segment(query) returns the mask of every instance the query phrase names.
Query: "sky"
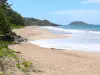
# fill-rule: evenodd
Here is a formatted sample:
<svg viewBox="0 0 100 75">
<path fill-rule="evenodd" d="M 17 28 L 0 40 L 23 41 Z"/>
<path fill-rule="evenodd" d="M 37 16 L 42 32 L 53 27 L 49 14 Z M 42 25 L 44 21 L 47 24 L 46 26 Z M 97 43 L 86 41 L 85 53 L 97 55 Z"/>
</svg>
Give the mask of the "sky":
<svg viewBox="0 0 100 75">
<path fill-rule="evenodd" d="M 23 16 L 26 17 L 30 17 L 37 18 L 43 20 L 45 19 L 57 24 L 66 25 L 73 21 L 82 21 L 86 22 L 90 24 L 100 24 L 100 0 L 8 0 L 9 3 L 12 4 L 12 8 Z"/>
</svg>

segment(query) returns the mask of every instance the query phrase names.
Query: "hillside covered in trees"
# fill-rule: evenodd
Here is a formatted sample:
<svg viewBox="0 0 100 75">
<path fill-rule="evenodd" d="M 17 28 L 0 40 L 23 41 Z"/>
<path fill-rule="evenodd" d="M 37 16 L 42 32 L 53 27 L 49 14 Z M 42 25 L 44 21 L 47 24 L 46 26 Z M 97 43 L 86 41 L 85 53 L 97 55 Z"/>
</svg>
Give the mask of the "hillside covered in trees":
<svg viewBox="0 0 100 75">
<path fill-rule="evenodd" d="M 35 25 L 42 26 L 59 26 L 59 25 L 51 22 L 47 20 L 41 20 L 34 18 L 30 18 L 24 17 L 25 26 L 26 25 L 30 25 L 31 26 Z"/>
<path fill-rule="evenodd" d="M 9 20 L 10 25 L 13 26 L 29 26 L 27 25 L 31 26 L 29 25 L 33 26 L 31 25 L 35 26 L 33 25 L 44 26 L 59 26 L 59 25 L 51 22 L 47 20 L 41 20 L 34 18 L 30 18 L 21 16 L 18 12 L 14 11 L 10 6 L 8 10 L 7 8 L 5 11 L 5 13 Z"/>
<path fill-rule="evenodd" d="M 90 25 L 86 23 L 81 21 L 75 21 L 73 22 L 72 22 L 68 25 Z"/>
<path fill-rule="evenodd" d="M 7 15 L 9 19 L 9 23 L 13 26 L 59 26 L 59 25 L 51 22 L 47 20 L 42 20 L 34 18 L 29 18 L 21 16 L 19 13 L 10 8 L 10 9 L 7 10 Z"/>
<path fill-rule="evenodd" d="M 51 22 L 47 20 L 41 20 L 34 18 L 30 18 L 22 16 L 17 12 L 12 9 L 10 4 L 6 3 L 4 7 L 4 5 L 2 5 L 2 9 L 0 10 L 1 12 L 0 13 L 3 13 L 5 15 L 3 16 L 0 15 L 0 18 L 4 17 L 3 18 L 5 17 L 8 21 L 7 20 L 8 23 L 6 24 L 8 24 L 12 27 L 25 26 L 29 26 L 27 25 L 31 26 L 29 25 L 33 26 L 31 25 L 35 26 L 33 25 L 44 26 L 59 26 L 59 25 Z M 6 0 L 5 0 L 3 1 L 8 1 Z M 5 7 L 6 5 L 6 9 Z"/>
</svg>

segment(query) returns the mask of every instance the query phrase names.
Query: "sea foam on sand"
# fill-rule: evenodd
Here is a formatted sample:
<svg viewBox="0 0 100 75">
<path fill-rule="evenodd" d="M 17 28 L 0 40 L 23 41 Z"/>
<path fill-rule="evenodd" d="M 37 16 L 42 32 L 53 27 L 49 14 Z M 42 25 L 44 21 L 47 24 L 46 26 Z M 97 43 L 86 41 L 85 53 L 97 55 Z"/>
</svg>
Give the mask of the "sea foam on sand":
<svg viewBox="0 0 100 75">
<path fill-rule="evenodd" d="M 65 29 L 53 27 L 41 27 L 47 29 L 53 32 L 54 30 L 54 32 L 57 31 L 55 32 L 59 31 L 57 32 L 61 31 L 62 33 L 62 31 L 66 33 L 67 34 L 68 33 L 73 34 L 73 36 L 69 38 L 65 38 L 53 39 L 40 40 L 30 41 L 30 43 L 40 46 L 40 47 L 49 48 L 64 49 L 74 50 L 87 51 L 96 52 L 100 52 L 100 37 L 99 39 L 100 35 L 92 33 L 90 33 L 86 31 L 82 30 L 84 31 L 80 30 Z"/>
</svg>

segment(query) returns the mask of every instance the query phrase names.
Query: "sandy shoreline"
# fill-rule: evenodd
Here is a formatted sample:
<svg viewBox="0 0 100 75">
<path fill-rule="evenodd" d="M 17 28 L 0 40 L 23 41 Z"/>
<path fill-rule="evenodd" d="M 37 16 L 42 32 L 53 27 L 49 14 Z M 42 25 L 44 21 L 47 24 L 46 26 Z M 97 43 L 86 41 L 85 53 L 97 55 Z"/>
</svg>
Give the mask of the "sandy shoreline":
<svg viewBox="0 0 100 75">
<path fill-rule="evenodd" d="M 71 35 L 61 34 L 53 34 L 47 30 L 45 29 L 43 29 L 38 26 L 32 26 L 34 27 L 30 26 L 32 27 L 27 27 L 20 29 L 14 29 L 13 31 L 17 33 L 17 34 L 22 36 L 23 37 L 27 38 L 29 40 L 35 40 L 46 39 L 59 38 L 64 38 L 69 36 Z"/>
<path fill-rule="evenodd" d="M 64 50 L 48 49 L 39 47 L 35 45 L 33 45 L 28 42 L 27 43 L 23 43 L 11 46 L 9 47 L 12 49 L 18 51 L 20 51 L 25 58 L 33 62 L 33 63 L 38 69 L 44 71 L 40 73 L 32 73 L 32 75 L 100 75 L 100 53 L 87 52 L 83 52 L 68 50 L 64 51 L 66 50 Z M 68 35 L 62 35 L 56 34 L 56 35 L 51 33 L 48 31 L 44 29 L 40 29 L 39 27 L 25 27 L 27 28 L 19 29 L 14 30 L 17 34 L 23 36 L 23 37 L 28 39 L 29 40 L 46 39 L 57 38 L 61 38 L 68 37 Z"/>
</svg>

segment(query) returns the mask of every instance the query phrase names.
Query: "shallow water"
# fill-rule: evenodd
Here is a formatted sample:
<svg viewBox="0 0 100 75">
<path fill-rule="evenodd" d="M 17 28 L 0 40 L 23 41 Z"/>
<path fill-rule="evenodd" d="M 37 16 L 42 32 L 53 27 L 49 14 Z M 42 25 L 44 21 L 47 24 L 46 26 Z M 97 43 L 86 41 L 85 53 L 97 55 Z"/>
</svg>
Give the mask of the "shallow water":
<svg viewBox="0 0 100 75">
<path fill-rule="evenodd" d="M 41 27 L 47 29 L 51 32 L 57 34 L 70 34 L 73 36 L 70 38 L 65 38 L 55 39 L 41 40 L 31 41 L 32 44 L 34 44 L 38 45 L 42 47 L 49 48 L 64 49 L 65 49 L 80 50 L 85 51 L 100 52 L 100 36 L 99 31 L 93 31 L 87 30 L 89 31 L 85 30 L 67 29 L 68 28 L 65 29 L 53 27 Z"/>
</svg>

